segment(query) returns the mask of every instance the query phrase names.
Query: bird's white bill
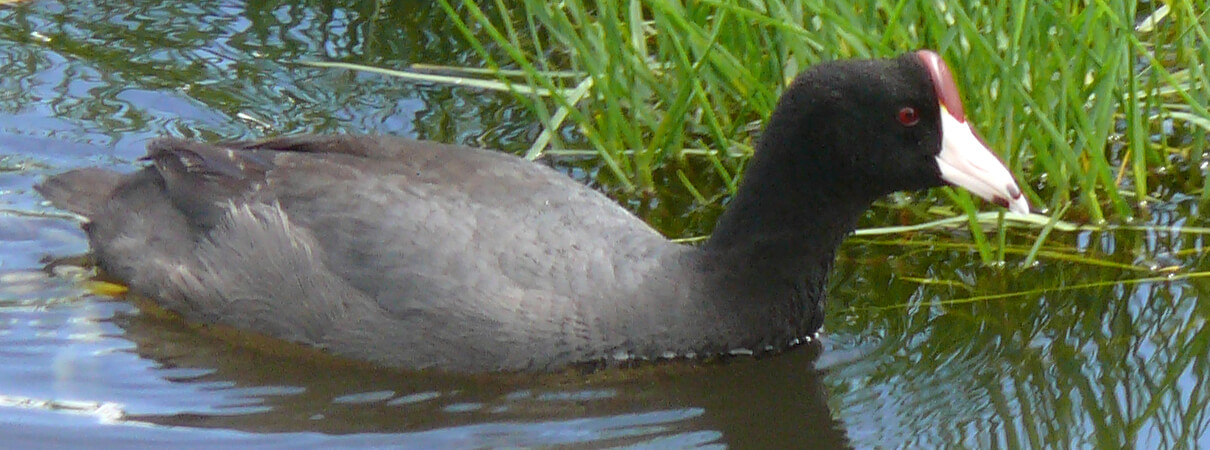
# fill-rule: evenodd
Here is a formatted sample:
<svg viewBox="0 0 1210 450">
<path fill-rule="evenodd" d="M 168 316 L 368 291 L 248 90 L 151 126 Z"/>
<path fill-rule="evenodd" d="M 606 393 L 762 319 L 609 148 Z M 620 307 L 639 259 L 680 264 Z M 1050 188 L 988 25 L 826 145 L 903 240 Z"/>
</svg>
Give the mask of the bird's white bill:
<svg viewBox="0 0 1210 450">
<path fill-rule="evenodd" d="M 1029 214 L 1029 205 L 1009 170 L 1000 160 L 975 134 L 969 124 L 958 121 L 942 105 L 941 116 L 942 150 L 937 157 L 942 179 L 953 185 L 964 188 L 984 199 L 1007 208 L 1011 211 L 1024 214 Z"/>
</svg>

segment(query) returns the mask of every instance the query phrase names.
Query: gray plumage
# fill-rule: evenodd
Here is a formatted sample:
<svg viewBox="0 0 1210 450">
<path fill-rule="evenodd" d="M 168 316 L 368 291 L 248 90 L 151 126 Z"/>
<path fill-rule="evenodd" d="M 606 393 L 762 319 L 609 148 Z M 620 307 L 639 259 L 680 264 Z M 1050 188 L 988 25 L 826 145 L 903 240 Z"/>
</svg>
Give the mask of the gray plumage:
<svg viewBox="0 0 1210 450">
<path fill-rule="evenodd" d="M 608 198 L 547 167 L 492 151 L 387 137 L 305 136 L 216 145 L 164 138 L 150 143 L 146 167 L 130 175 L 86 168 L 49 178 L 37 188 L 53 203 L 90 219 L 85 227 L 101 271 L 191 321 L 223 324 L 385 365 L 458 371 L 549 370 L 575 363 L 620 359 L 781 351 L 816 331 L 822 323 L 825 281 L 838 245 L 873 200 L 895 190 L 943 185 L 936 160 L 940 147 L 939 103 L 921 58 L 911 54 L 897 59 L 823 64 L 799 77 L 779 102 L 738 191 L 707 244 L 697 247 L 674 244 Z M 900 124 L 895 113 L 906 105 L 919 111 L 919 123 Z"/>
</svg>

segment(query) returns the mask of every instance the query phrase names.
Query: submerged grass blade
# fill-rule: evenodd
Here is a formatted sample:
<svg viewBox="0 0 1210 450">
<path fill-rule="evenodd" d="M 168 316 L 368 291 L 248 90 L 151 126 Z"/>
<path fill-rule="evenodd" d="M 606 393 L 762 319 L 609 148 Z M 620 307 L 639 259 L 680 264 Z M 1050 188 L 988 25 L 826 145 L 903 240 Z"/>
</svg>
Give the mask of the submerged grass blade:
<svg viewBox="0 0 1210 450">
<path fill-rule="evenodd" d="M 1032 265 L 1036 260 L 1038 253 L 1046 239 L 1055 228 L 1059 221 L 1058 219 L 1070 208 L 1070 204 L 1064 206 L 1060 210 L 1050 217 L 1050 219 L 1042 229 L 1030 250 L 1027 254 L 1022 264 L 1023 266 L 1028 267 Z"/>
<path fill-rule="evenodd" d="M 1200 271 L 1198 272 L 1176 273 L 1164 275 L 1118 280 L 1107 280 L 1069 285 L 1048 287 L 1026 290 L 974 296 L 930 302 L 930 305 L 951 306 L 1017 298 L 1024 298 L 1035 299 L 1051 293 L 1100 288 L 1120 286 L 1129 286 L 1150 283 L 1161 283 L 1210 278 L 1210 271 Z M 899 304 L 871 307 L 852 307 L 851 311 L 879 311 L 897 309 L 905 309 L 915 307 L 914 303 L 899 303 Z"/>
</svg>

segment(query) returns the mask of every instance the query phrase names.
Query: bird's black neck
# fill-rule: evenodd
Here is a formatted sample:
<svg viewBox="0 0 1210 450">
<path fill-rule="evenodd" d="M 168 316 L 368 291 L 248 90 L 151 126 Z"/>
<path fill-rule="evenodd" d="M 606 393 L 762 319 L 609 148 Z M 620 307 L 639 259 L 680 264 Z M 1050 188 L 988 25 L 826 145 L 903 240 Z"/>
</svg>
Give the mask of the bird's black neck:
<svg viewBox="0 0 1210 450">
<path fill-rule="evenodd" d="M 854 229 L 857 221 L 876 197 L 859 180 L 842 178 L 849 171 L 836 170 L 834 161 L 818 159 L 817 155 L 837 154 L 847 149 L 819 148 L 819 143 L 835 141 L 812 135 L 809 130 L 787 130 L 776 134 L 766 134 L 760 141 L 739 189 L 702 250 L 713 258 L 722 258 L 737 268 L 753 269 L 767 275 L 792 278 L 807 275 L 817 276 L 822 280 L 826 274 L 811 273 L 821 266 L 830 266 L 836 250 L 844 237 Z"/>
<path fill-rule="evenodd" d="M 804 158 L 786 158 L 775 153 L 787 151 L 811 151 L 806 148 L 780 148 L 773 144 L 785 142 L 766 135 L 749 166 L 744 181 L 705 245 L 695 251 L 697 264 L 708 277 L 710 286 L 704 288 L 702 298 L 709 299 L 710 303 L 700 309 L 726 311 L 719 316 L 734 322 L 733 336 L 744 336 L 733 344 L 780 349 L 819 329 L 822 324 L 826 282 L 838 247 L 874 198 L 859 186 L 851 189 L 823 164 Z"/>
</svg>

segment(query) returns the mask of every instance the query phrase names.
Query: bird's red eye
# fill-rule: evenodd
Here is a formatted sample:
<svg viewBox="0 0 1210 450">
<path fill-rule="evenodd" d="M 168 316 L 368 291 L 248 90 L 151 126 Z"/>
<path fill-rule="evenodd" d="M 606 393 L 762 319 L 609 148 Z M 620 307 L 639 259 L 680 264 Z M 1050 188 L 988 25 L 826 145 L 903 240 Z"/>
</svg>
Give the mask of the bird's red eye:
<svg viewBox="0 0 1210 450">
<path fill-rule="evenodd" d="M 915 108 L 911 107 L 903 107 L 898 113 L 898 121 L 905 126 L 914 126 L 919 122 L 920 118 Z"/>
</svg>

